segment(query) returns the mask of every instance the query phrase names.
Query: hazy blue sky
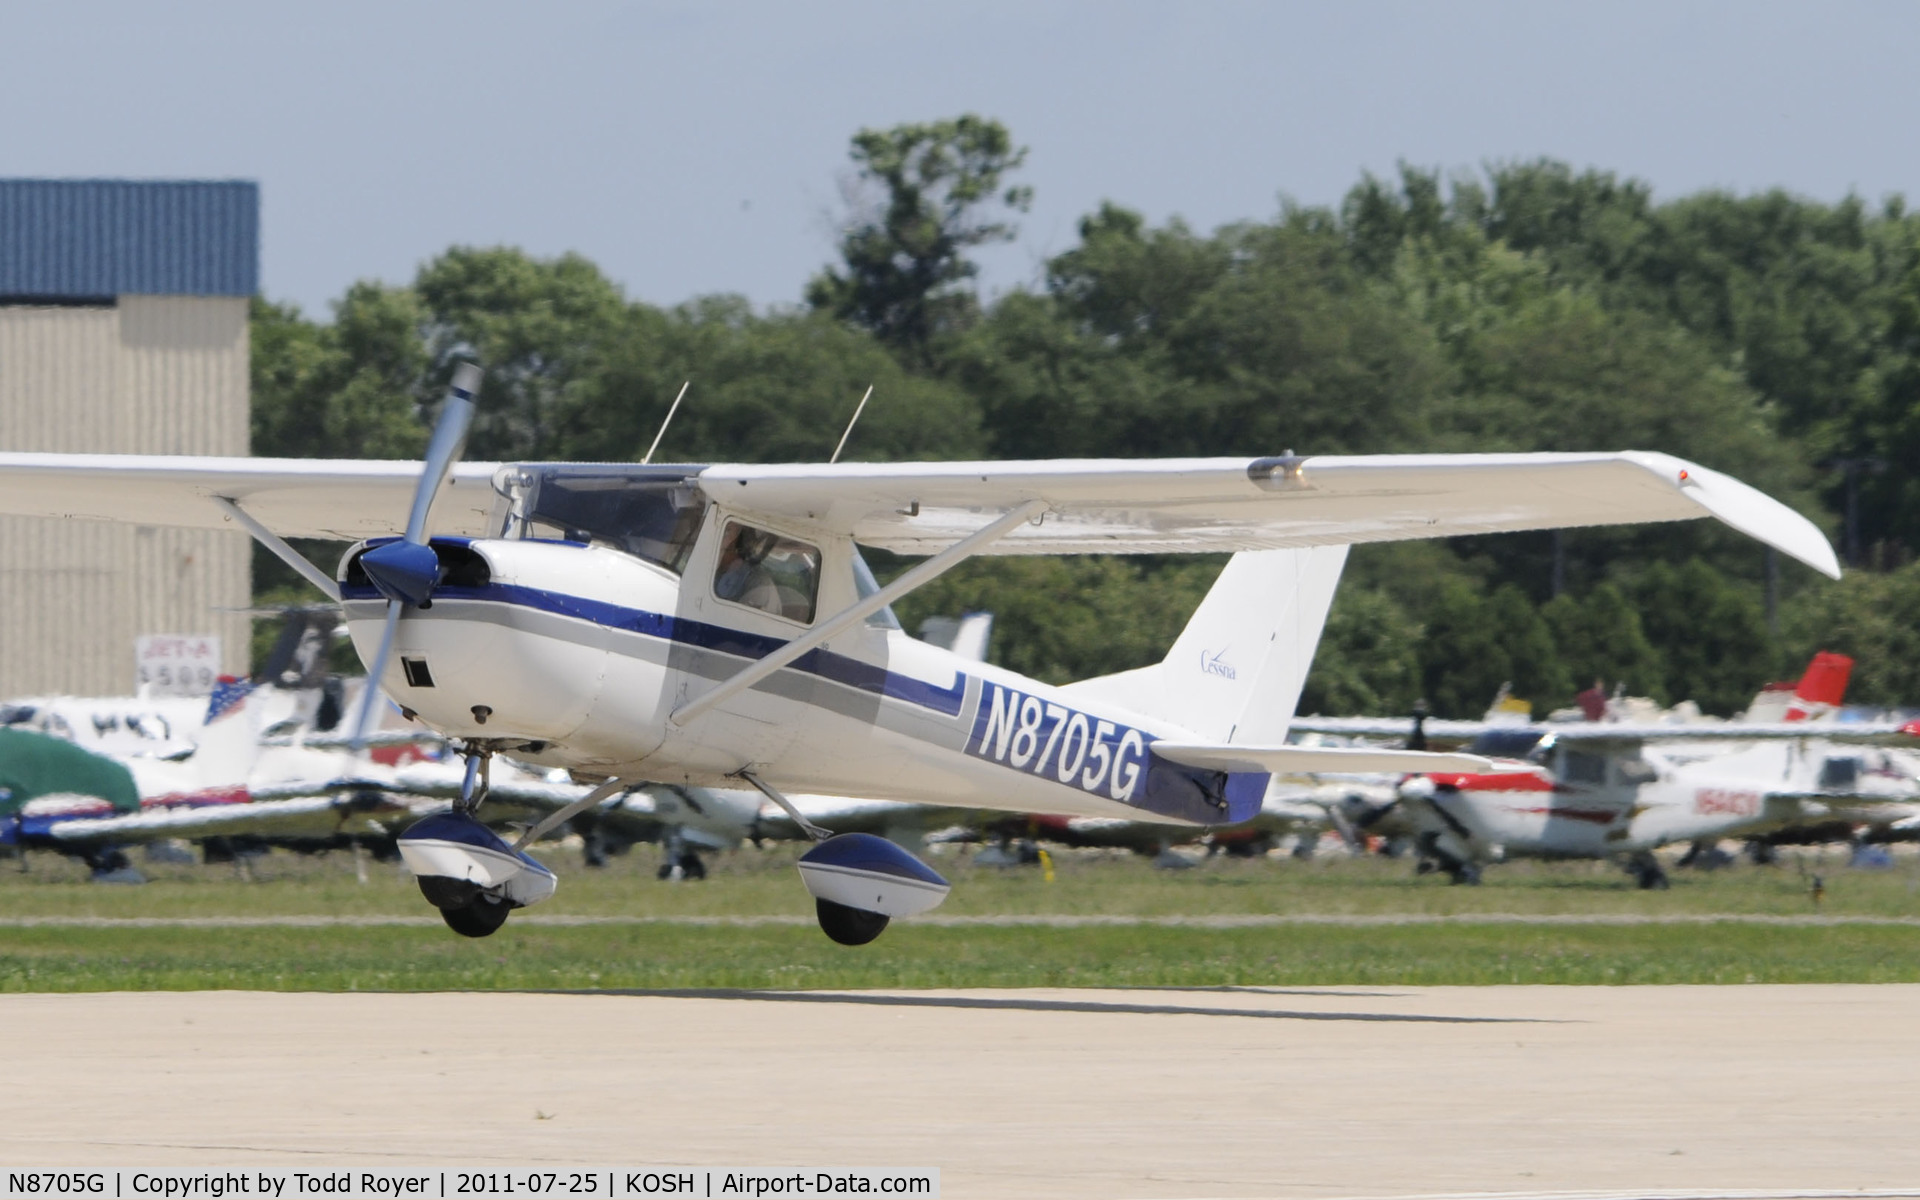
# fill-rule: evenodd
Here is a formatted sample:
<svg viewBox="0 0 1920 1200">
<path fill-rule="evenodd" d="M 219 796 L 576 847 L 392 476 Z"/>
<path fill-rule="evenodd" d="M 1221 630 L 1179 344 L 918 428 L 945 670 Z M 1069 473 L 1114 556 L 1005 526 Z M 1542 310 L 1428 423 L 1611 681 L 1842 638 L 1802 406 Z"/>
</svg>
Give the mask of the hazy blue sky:
<svg viewBox="0 0 1920 1200">
<path fill-rule="evenodd" d="M 250 177 L 262 183 L 264 291 L 318 315 L 357 277 L 407 281 L 418 263 L 454 243 L 515 244 L 542 255 L 579 250 L 638 297 L 671 304 L 702 292 L 738 291 L 763 304 L 797 302 L 807 277 L 830 257 L 847 141 L 856 128 L 975 112 L 1003 119 L 1032 154 L 1022 176 L 1037 192 L 1019 242 L 988 256 L 988 283 L 999 288 L 1035 278 L 1040 260 L 1073 244 L 1077 219 L 1105 198 L 1202 227 L 1273 214 L 1282 193 L 1306 203 L 1333 203 L 1366 170 L 1389 174 L 1399 159 L 1451 169 L 1543 154 L 1643 177 L 1665 197 L 1712 185 L 1745 191 L 1780 186 L 1815 197 L 1920 195 L 1919 3 L 1745 2 L 1173 4 L 1028 0 L 1018 3 L 475 3 L 461 4 L 12 4 L 0 9 L 0 176 Z"/>
</svg>

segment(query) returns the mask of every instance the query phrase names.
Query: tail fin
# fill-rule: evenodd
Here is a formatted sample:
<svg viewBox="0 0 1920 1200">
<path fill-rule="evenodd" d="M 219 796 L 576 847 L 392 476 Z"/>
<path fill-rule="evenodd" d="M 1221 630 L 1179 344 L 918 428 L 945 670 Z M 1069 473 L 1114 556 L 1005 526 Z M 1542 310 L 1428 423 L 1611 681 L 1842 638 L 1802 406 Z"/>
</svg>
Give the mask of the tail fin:
<svg viewBox="0 0 1920 1200">
<path fill-rule="evenodd" d="M 1788 706 L 1784 719 L 1788 721 L 1815 719 L 1829 714 L 1842 704 L 1854 662 L 1849 656 L 1821 651 L 1816 653 L 1795 690 L 1793 702 Z"/>
<path fill-rule="evenodd" d="M 958 618 L 948 617 L 929 617 L 920 625 L 920 639 L 949 650 L 960 657 L 975 662 L 986 662 L 993 620 L 992 612 L 969 612 Z"/>
<path fill-rule="evenodd" d="M 1293 715 L 1347 555 L 1346 545 L 1244 552 L 1234 555 L 1192 617 L 1166 658 L 1154 666 L 1070 685 L 1068 690 L 1101 697 L 1193 731 L 1200 739 L 1216 743 L 1264 744 L 1281 742 Z"/>
<path fill-rule="evenodd" d="M 249 681 L 221 677 L 210 697 L 206 719 L 196 735 L 196 748 L 191 759 L 197 787 L 207 789 L 243 786 L 249 778 L 260 752 L 264 708 Z"/>
</svg>

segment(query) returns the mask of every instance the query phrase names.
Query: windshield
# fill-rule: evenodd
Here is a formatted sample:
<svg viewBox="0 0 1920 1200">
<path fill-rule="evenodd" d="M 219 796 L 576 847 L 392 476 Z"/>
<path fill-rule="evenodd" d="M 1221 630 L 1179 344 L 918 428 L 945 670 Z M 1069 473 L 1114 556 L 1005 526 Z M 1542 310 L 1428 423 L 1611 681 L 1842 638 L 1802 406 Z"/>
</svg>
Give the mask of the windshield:
<svg viewBox="0 0 1920 1200">
<path fill-rule="evenodd" d="M 505 468 L 496 484 L 512 503 L 504 536 L 555 539 L 612 547 L 678 573 L 682 571 L 699 530 L 706 503 L 687 467 L 548 465 L 531 464 Z"/>
<path fill-rule="evenodd" d="M 852 561 L 857 598 L 863 599 L 879 591 L 880 587 L 870 568 L 856 547 L 853 552 Z M 898 630 L 902 628 L 891 607 L 886 605 L 866 618 L 867 626 L 883 629 Z"/>
</svg>

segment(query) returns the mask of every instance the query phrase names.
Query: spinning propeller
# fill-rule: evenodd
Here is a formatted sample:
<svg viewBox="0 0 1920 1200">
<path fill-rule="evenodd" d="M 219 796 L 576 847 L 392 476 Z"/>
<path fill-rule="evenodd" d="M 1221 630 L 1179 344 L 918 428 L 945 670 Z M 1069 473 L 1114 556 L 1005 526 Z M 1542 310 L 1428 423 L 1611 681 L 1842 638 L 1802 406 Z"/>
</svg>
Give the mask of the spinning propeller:
<svg viewBox="0 0 1920 1200">
<path fill-rule="evenodd" d="M 403 538 L 366 551 L 359 560 L 371 583 L 388 600 L 383 632 L 375 657 L 369 665 L 368 681 L 352 739 L 356 750 L 363 748 L 404 606 L 421 607 L 428 603 L 442 575 L 438 559 L 428 542 L 428 519 L 435 496 L 462 454 L 475 409 L 474 399 L 483 377 L 478 365 L 463 362 L 458 366 L 428 447 Z"/>
</svg>

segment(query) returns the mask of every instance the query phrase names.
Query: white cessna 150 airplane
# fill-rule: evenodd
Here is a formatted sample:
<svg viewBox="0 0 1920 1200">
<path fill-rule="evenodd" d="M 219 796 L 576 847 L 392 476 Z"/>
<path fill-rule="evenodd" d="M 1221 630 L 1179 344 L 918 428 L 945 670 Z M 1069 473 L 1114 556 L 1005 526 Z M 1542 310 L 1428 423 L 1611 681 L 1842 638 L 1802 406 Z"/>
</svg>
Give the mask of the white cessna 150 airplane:
<svg viewBox="0 0 1920 1200">
<path fill-rule="evenodd" d="M 1423 871 L 1437 865 L 1456 883 L 1478 884 L 1483 865 L 1513 857 L 1609 859 L 1620 863 L 1643 889 L 1664 889 L 1669 880 L 1653 850 L 1679 841 L 1707 845 L 1726 837 L 1757 837 L 1797 825 L 1858 822 L 1890 825 L 1913 814 L 1920 787 L 1883 754 L 1878 769 L 1866 768 L 1860 745 L 1910 746 L 1920 734 L 1920 722 L 1842 723 L 1830 719 L 1842 700 L 1852 659 L 1821 651 L 1791 691 L 1774 684 L 1759 694 L 1744 720 L 1642 723 L 1607 718 L 1542 724 L 1417 720 L 1416 746 L 1431 739 L 1501 760 L 1494 772 L 1417 774 L 1394 783 L 1386 804 L 1340 818 L 1370 832 L 1410 837 L 1419 849 Z M 1407 722 L 1375 718 L 1307 717 L 1294 720 L 1296 732 L 1378 737 L 1407 733 Z"/>
<path fill-rule="evenodd" d="M 1828 542 L 1804 517 L 1728 476 L 1655 452 L 802 465 L 460 464 L 480 370 L 458 369 L 424 463 L 0 453 L 0 512 L 208 528 L 242 527 L 344 606 L 350 633 L 372 676 L 412 718 L 458 742 L 467 758 L 465 795 L 449 812 L 418 821 L 400 843 L 425 895 L 460 934 L 491 934 L 514 908 L 551 896 L 556 877 L 523 851 L 545 829 L 640 782 L 753 787 L 787 809 L 786 790 L 1061 814 L 1231 825 L 1255 814 L 1274 772 L 1484 770 L 1477 755 L 1284 746 L 1285 736 L 1349 543 L 1713 516 L 1833 577 L 1839 568 Z M 1056 688 L 908 638 L 887 605 L 973 554 L 1236 552 L 1162 664 Z M 843 944 L 870 942 L 892 918 L 927 910 L 944 898 L 947 882 L 899 846 L 869 834 L 832 835 L 791 813 L 818 842 L 799 862 L 825 932 Z M 493 753 L 604 782 L 510 843 L 473 819 Z M 284 543 L 282 537 L 358 539 L 331 578 Z M 929 557 L 879 588 L 855 547 Z M 412 494 L 403 537 L 390 534 Z"/>
</svg>

